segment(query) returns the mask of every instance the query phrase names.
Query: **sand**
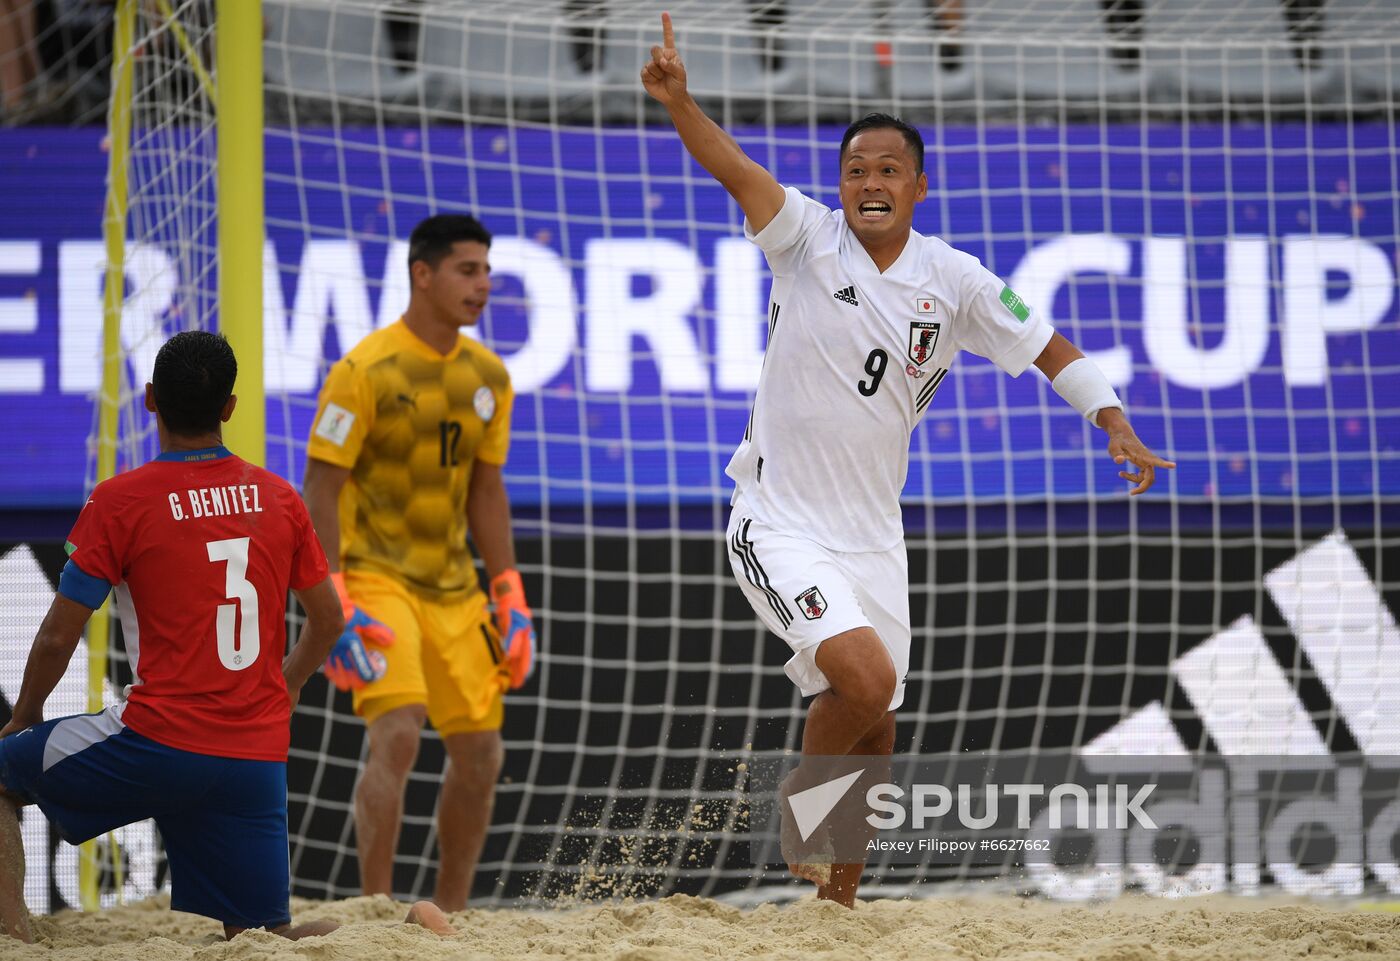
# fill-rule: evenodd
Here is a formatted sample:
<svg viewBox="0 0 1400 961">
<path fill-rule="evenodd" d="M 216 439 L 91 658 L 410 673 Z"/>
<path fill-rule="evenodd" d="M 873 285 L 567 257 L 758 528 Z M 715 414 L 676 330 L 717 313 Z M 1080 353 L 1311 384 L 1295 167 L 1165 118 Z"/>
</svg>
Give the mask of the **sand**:
<svg viewBox="0 0 1400 961">
<path fill-rule="evenodd" d="M 231 942 L 220 941 L 217 925 L 202 918 L 169 912 L 159 900 L 94 914 L 68 913 L 36 919 L 37 945 L 0 940 L 0 959 L 151 961 L 392 961 L 485 961 L 489 959 L 612 959 L 616 961 L 677 961 L 700 958 L 904 961 L 950 958 L 1013 961 L 1083 959 L 1207 961 L 1368 958 L 1400 958 L 1400 914 L 1280 899 L 1206 898 L 1177 903 L 1129 896 L 1101 906 L 1070 906 L 1006 897 L 872 901 L 851 911 L 810 899 L 743 910 L 710 900 L 678 896 L 662 900 L 550 911 L 471 910 L 451 916 L 461 934 L 443 940 L 418 927 L 399 924 L 406 907 L 384 898 L 358 898 L 335 902 L 295 902 L 296 921 L 331 917 L 346 925 L 328 936 L 290 942 L 265 932 L 246 932 Z"/>
</svg>

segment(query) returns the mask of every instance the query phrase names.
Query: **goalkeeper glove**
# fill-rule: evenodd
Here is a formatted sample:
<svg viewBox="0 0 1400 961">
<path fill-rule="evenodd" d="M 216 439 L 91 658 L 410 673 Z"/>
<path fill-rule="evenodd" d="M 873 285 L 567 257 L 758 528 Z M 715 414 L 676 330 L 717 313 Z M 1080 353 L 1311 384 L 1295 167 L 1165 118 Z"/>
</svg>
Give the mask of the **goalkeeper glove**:
<svg viewBox="0 0 1400 961">
<path fill-rule="evenodd" d="M 342 574 L 338 572 L 331 576 L 341 602 L 346 625 L 322 668 L 324 675 L 340 690 L 359 689 L 384 676 L 388 664 L 380 651 L 367 648 L 366 643 L 381 648 L 391 646 L 394 640 L 393 630 L 359 609 L 348 596 Z"/>
<path fill-rule="evenodd" d="M 504 652 L 504 664 L 508 668 L 511 689 L 518 689 L 529 679 L 533 670 L 533 651 L 535 636 L 531 612 L 527 604 L 519 572 L 508 568 L 490 581 L 490 592 L 495 604 L 495 618 Z"/>
</svg>

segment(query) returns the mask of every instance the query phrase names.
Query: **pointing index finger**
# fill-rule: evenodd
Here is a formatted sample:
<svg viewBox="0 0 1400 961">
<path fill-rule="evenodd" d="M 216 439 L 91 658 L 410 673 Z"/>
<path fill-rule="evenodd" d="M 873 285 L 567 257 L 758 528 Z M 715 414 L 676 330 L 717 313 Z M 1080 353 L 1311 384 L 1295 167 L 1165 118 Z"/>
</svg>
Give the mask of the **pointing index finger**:
<svg viewBox="0 0 1400 961">
<path fill-rule="evenodd" d="M 674 31 L 672 22 L 668 12 L 663 12 L 661 16 L 663 29 L 663 48 L 667 50 L 675 50 Z"/>
</svg>

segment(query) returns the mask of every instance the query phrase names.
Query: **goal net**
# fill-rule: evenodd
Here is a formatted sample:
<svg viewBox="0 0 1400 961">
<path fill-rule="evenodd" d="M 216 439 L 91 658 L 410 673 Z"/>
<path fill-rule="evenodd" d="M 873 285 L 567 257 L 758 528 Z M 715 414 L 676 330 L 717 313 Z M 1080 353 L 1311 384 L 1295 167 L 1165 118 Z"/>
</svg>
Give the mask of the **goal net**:
<svg viewBox="0 0 1400 961">
<path fill-rule="evenodd" d="M 914 645 L 896 751 L 1051 751 L 1380 757 L 1400 753 L 1400 636 L 1389 608 L 1400 596 L 1400 338 L 1395 301 L 1397 238 L 1395 101 L 1400 10 L 1383 0 L 1155 0 L 811 0 L 675 0 L 670 9 L 694 94 L 754 159 L 806 194 L 836 207 L 837 147 L 845 124 L 872 109 L 899 114 L 924 133 L 929 191 L 914 226 L 976 256 L 1093 358 L 1118 389 L 1144 442 L 1181 465 L 1131 501 L 1101 440 L 1033 371 L 1014 380 L 964 355 L 914 434 L 905 501 Z M 268 466 L 299 483 L 317 390 L 331 361 L 407 305 L 406 237 L 425 215 L 469 211 L 491 229 L 494 290 L 478 336 L 506 359 L 517 392 L 507 476 L 518 551 L 542 644 L 536 679 L 507 700 L 505 769 L 474 892 L 481 903 L 674 893 L 736 894 L 785 883 L 786 871 L 749 865 L 743 808 L 732 801 L 746 764 L 798 749 L 804 705 L 783 673 L 784 646 L 762 630 L 733 583 L 722 537 L 731 487 L 722 469 L 742 434 L 763 358 L 769 278 L 733 201 L 690 159 L 636 76 L 659 32 L 657 8 L 630 0 L 266 0 L 266 229 L 263 275 Z M 132 117 L 121 446 L 127 466 L 155 454 L 140 392 L 161 339 L 179 327 L 217 328 L 213 108 L 205 85 L 234 80 L 214 59 L 210 3 L 140 4 Z M 289 769 L 294 893 L 335 898 L 358 893 L 351 798 L 365 743 L 347 698 L 315 678 L 295 715 Z M 1162 885 L 1160 873 L 1101 872 L 1088 887 L 1014 862 L 897 864 L 872 856 L 869 891 L 925 882 L 1000 879 L 1067 897 Z M 442 744 L 429 733 L 408 790 L 394 889 L 402 896 L 431 892 Z M 1397 884 L 1388 838 L 1362 873 L 1368 885 Z M 1217 882 L 1246 890 L 1262 876 L 1236 865 Z"/>
</svg>

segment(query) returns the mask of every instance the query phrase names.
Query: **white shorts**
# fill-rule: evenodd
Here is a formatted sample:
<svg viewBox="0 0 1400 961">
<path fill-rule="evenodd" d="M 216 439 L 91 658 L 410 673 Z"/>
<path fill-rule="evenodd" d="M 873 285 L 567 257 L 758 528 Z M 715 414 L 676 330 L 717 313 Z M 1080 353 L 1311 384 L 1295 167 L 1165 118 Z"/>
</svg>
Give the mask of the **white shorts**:
<svg viewBox="0 0 1400 961">
<path fill-rule="evenodd" d="M 904 698 L 911 643 L 908 585 L 907 555 L 903 542 L 886 551 L 849 553 L 830 550 L 802 537 L 773 530 L 747 513 L 742 499 L 734 506 L 727 532 L 729 561 L 744 594 L 761 621 L 793 650 L 784 670 L 805 697 L 827 690 L 832 686 L 815 662 L 816 649 L 822 641 L 859 627 L 872 627 L 892 657 L 898 680 L 889 710 L 899 708 Z"/>
</svg>

